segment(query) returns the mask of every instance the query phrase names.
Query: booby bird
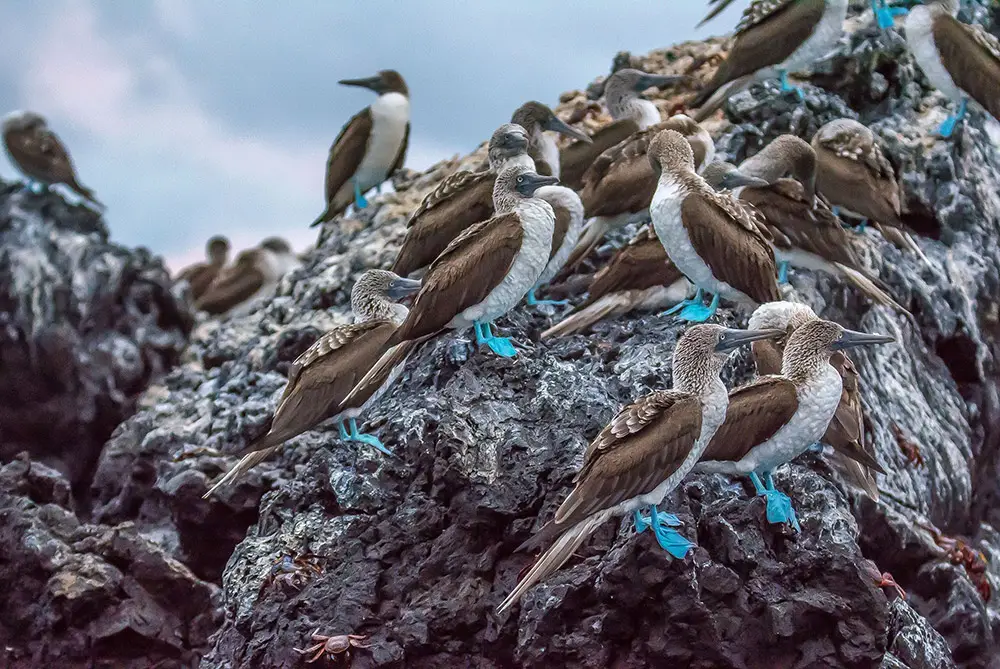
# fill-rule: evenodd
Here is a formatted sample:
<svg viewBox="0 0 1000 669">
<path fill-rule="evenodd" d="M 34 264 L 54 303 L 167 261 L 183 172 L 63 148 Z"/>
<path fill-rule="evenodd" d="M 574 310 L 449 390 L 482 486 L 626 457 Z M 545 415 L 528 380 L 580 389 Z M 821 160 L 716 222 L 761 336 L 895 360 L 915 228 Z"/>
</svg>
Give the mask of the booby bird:
<svg viewBox="0 0 1000 669">
<path fill-rule="evenodd" d="M 406 316 L 408 308 L 395 302 L 415 292 L 420 286 L 420 281 L 403 278 L 384 270 L 370 270 L 359 278 L 352 289 L 351 301 L 356 323 L 338 327 L 322 336 L 293 362 L 288 374 L 288 381 L 272 417 L 269 431 L 247 447 L 241 460 L 204 494 L 205 499 L 222 487 L 230 484 L 267 458 L 285 442 L 333 418 L 337 421 L 341 440 L 368 444 L 388 455 L 392 454 L 376 437 L 359 432 L 355 418 L 391 385 L 396 377 L 389 372 L 366 388 L 367 397 L 345 408 L 345 400 L 376 363 L 387 347 L 387 341 Z"/>
<path fill-rule="evenodd" d="M 184 269 L 177 276 L 177 281 L 186 281 L 189 286 L 191 298 L 196 300 L 203 295 L 226 265 L 230 248 L 230 241 L 225 236 L 214 236 L 206 243 L 206 252 L 207 262 L 195 264 Z"/>
<path fill-rule="evenodd" d="M 887 5 L 887 0 L 871 0 L 873 11 L 879 26 L 884 29 L 892 27 L 894 17 L 905 14 L 906 10 L 902 8 L 891 7 Z M 696 27 L 700 27 L 717 16 L 732 4 L 734 0 L 709 0 L 709 4 L 711 8 L 709 13 Z"/>
<path fill-rule="evenodd" d="M 959 0 L 926 0 L 911 10 L 905 24 L 908 45 L 916 61 L 931 83 L 959 106 L 956 112 L 948 117 L 939 129 L 941 136 L 947 138 L 951 136 L 958 122 L 964 118 L 969 96 L 996 119 L 1000 120 L 1000 41 L 981 26 L 961 23 L 956 17 L 959 7 Z"/>
<path fill-rule="evenodd" d="M 746 331 L 729 329 L 714 325 L 699 325 L 688 329 L 678 341 L 673 354 L 673 389 L 653 392 L 621 410 L 588 447 L 580 470 L 574 479 L 574 488 L 556 511 L 555 518 L 520 548 L 530 548 L 555 540 L 496 610 L 503 614 L 531 587 L 561 567 L 570 556 L 599 526 L 612 517 L 632 515 L 638 532 L 651 529 L 661 547 L 676 558 L 683 559 L 693 544 L 671 527 L 680 524 L 674 515 L 659 513 L 657 506 L 684 478 L 696 463 L 726 415 L 727 391 L 719 376 L 732 350 L 751 342 L 782 335 L 782 330 Z M 640 513 L 648 506 L 649 517 Z"/>
<path fill-rule="evenodd" d="M 794 135 L 782 135 L 754 156 L 744 161 L 738 168 L 729 163 L 717 162 L 705 169 L 705 180 L 715 188 L 730 188 L 734 197 L 751 205 L 763 218 L 762 223 L 770 236 L 779 271 L 779 283 L 787 283 L 787 271 L 790 266 L 825 272 L 849 281 L 875 302 L 906 312 L 879 284 L 878 279 L 869 273 L 854 250 L 855 236 L 847 232 L 826 204 L 815 197 L 816 156 L 812 146 Z"/>
<path fill-rule="evenodd" d="M 625 225 L 633 214 L 648 210 L 657 182 L 656 170 L 647 155 L 650 141 L 661 131 L 669 129 L 678 132 L 689 142 L 695 158 L 696 169 L 700 169 L 713 160 L 715 153 L 714 141 L 706 130 L 684 114 L 677 114 L 662 123 L 658 123 L 632 135 L 629 139 L 606 151 L 595 160 L 583 177 L 584 186 L 580 193 L 589 220 L 579 241 L 566 263 L 567 268 L 575 268 L 594 250 L 608 231 Z"/>
<path fill-rule="evenodd" d="M 642 92 L 651 88 L 661 88 L 678 83 L 687 78 L 682 76 L 649 74 L 635 69 L 626 68 L 617 71 L 610 75 L 605 84 L 604 94 L 607 107 L 613 121 L 600 129 L 586 142 L 578 141 L 564 148 L 560 154 L 560 180 L 562 184 L 575 190 L 583 188 L 583 177 L 586 171 L 601 154 L 624 141 L 634 134 L 661 122 L 660 112 L 652 102 L 641 97 Z"/>
<path fill-rule="evenodd" d="M 543 131 L 548 130 L 574 138 L 585 144 L 593 143 L 590 136 L 564 122 L 555 115 L 551 108 L 537 101 L 528 101 L 512 113 L 511 123 L 519 125 L 526 129 L 529 135 L 528 155 L 533 159 L 536 171 L 540 174 L 560 178 L 560 152 L 554 140 Z"/>
<path fill-rule="evenodd" d="M 843 117 L 827 123 L 818 130 L 811 143 L 816 154 L 817 166 L 816 187 L 834 207 L 834 211 L 874 222 L 883 236 L 898 247 L 911 250 L 927 263 L 927 258 L 907 231 L 901 216 L 900 192 L 892 165 L 885 156 L 872 131 L 861 123 Z"/>
<path fill-rule="evenodd" d="M 731 392 L 724 422 L 716 432 L 697 466 L 698 471 L 750 477 L 758 495 L 765 497 L 768 521 L 772 523 L 790 523 L 798 530 L 799 526 L 789 498 L 774 488 L 771 472 L 778 466 L 791 461 L 824 436 L 841 403 L 843 384 L 840 373 L 831 364 L 831 355 L 852 347 L 893 342 L 893 337 L 850 331 L 835 323 L 817 319 L 802 324 L 788 338 L 782 358 L 781 374 L 759 378 Z"/>
<path fill-rule="evenodd" d="M 500 126 L 491 137 L 488 148 L 489 169 L 481 172 L 459 171 L 447 177 L 425 197 L 408 221 L 406 236 L 391 269 L 401 276 L 406 276 L 430 264 L 458 236 L 471 225 L 488 219 L 494 214 L 493 195 L 497 173 L 507 166 L 518 165 L 533 169 L 533 162 L 527 153 L 530 139 L 526 130 L 520 125 L 508 123 Z"/>
<path fill-rule="evenodd" d="M 650 209 L 653 227 L 667 254 L 677 267 L 698 288 L 695 297 L 679 304 L 666 313 L 680 312 L 680 318 L 690 321 L 703 321 L 715 314 L 720 296 L 732 301 L 755 304 L 779 300 L 774 255 L 768 241 L 760 231 L 757 215 L 729 194 L 716 192 L 695 170 L 694 156 L 689 144 L 681 134 L 671 130 L 659 131 L 649 146 L 649 161 L 659 166 L 661 171 Z M 707 309 L 702 303 L 703 291 L 714 295 Z"/>
<path fill-rule="evenodd" d="M 787 74 L 809 68 L 832 53 L 840 41 L 850 0 L 754 0 L 745 11 L 734 33 L 734 41 L 726 59 L 719 67 L 712 79 L 688 106 L 699 109 L 694 118 L 699 121 L 708 117 L 730 96 L 756 79 L 780 77 L 782 91 L 795 91 L 801 99 L 802 91 L 788 83 Z"/>
<path fill-rule="evenodd" d="M 27 187 L 34 192 L 43 192 L 52 184 L 64 184 L 86 200 L 104 210 L 104 205 L 94 196 L 93 192 L 80 183 L 68 151 L 58 136 L 48 128 L 46 120 L 39 114 L 28 111 L 14 111 L 3 117 L 2 131 L 5 147 L 11 160 L 28 179 Z"/>
<path fill-rule="evenodd" d="M 636 309 L 658 311 L 682 301 L 686 296 L 690 284 L 669 258 L 651 227 L 645 225 L 627 245 L 616 251 L 606 266 L 595 275 L 589 287 L 587 299 L 558 323 L 542 332 L 541 339 L 578 333 L 606 318 L 619 316 Z"/>
<path fill-rule="evenodd" d="M 344 212 L 352 202 L 356 208 L 364 208 L 368 205 L 363 193 L 381 184 L 402 166 L 405 159 L 410 129 L 410 105 L 406 83 L 399 73 L 393 70 L 384 70 L 369 78 L 340 80 L 341 85 L 367 88 L 379 94 L 376 101 L 351 118 L 341 130 L 330 149 L 327 165 L 325 185 L 326 209 L 310 226 L 315 226 L 330 220 Z"/>
<path fill-rule="evenodd" d="M 542 187 L 535 192 L 535 197 L 544 200 L 552 206 L 555 216 L 552 244 L 549 260 L 532 289 L 527 293 L 527 304 L 532 305 L 545 304 L 562 305 L 567 304 L 567 300 L 539 300 L 536 296 L 536 290 L 551 281 L 561 270 L 577 244 L 582 230 L 584 217 L 584 206 L 579 196 L 575 191 L 560 185 Z"/>
<path fill-rule="evenodd" d="M 256 247 L 242 252 L 237 256 L 233 265 L 222 270 L 201 296 L 195 302 L 195 307 L 214 315 L 245 315 L 256 298 L 271 294 L 282 276 L 302 264 L 285 239 L 272 237 L 264 240 Z"/>
<path fill-rule="evenodd" d="M 864 414 L 861 398 L 859 373 L 850 357 L 842 351 L 837 351 L 830 357 L 830 363 L 840 375 L 843 386 L 840 402 L 826 432 L 820 441 L 832 447 L 839 466 L 855 484 L 874 500 L 878 500 L 879 494 L 875 473 L 885 474 L 884 469 L 878 464 L 872 444 L 865 439 Z M 812 309 L 805 304 L 786 302 L 775 302 L 762 305 L 750 316 L 748 329 L 783 329 L 789 334 L 805 323 L 819 319 Z M 753 343 L 752 350 L 758 376 L 776 375 L 781 373 L 785 337 Z"/>
<path fill-rule="evenodd" d="M 454 239 L 428 269 L 407 318 L 393 336 L 391 343 L 396 344 L 433 335 L 445 328 L 460 330 L 473 326 L 476 334 L 476 344 L 487 344 L 495 353 L 504 357 L 514 357 L 517 353 L 509 339 L 497 337 L 492 333 L 491 322 L 508 312 L 533 288 L 550 258 L 555 217 L 552 206 L 535 195 L 537 189 L 558 182 L 554 177 L 541 175 L 522 165 L 511 165 L 500 171 L 494 184 L 494 217 L 471 226 Z"/>
</svg>

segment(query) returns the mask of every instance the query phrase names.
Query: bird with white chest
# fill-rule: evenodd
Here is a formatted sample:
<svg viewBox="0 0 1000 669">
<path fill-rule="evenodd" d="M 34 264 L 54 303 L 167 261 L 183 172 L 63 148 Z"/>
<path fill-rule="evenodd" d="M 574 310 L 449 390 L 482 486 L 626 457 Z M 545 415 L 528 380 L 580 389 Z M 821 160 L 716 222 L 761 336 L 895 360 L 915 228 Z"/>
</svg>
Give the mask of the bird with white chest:
<svg viewBox="0 0 1000 669">
<path fill-rule="evenodd" d="M 557 117 L 550 107 L 536 101 L 529 101 L 520 106 L 512 115 L 511 122 L 524 128 L 529 134 L 528 154 L 534 162 L 535 170 L 540 174 L 560 178 L 560 152 L 554 139 L 544 131 L 552 131 L 575 139 L 588 145 L 593 142 L 586 133 L 569 125 Z"/>
<path fill-rule="evenodd" d="M 777 467 L 793 460 L 824 436 L 841 402 L 843 387 L 841 375 L 830 363 L 831 356 L 840 351 L 859 346 L 894 342 L 894 337 L 851 331 L 833 322 L 816 319 L 801 325 L 788 338 L 782 358 L 781 374 L 762 377 L 731 392 L 725 420 L 703 454 L 696 471 L 734 475 L 749 476 L 758 495 L 765 497 L 768 521 L 772 523 L 789 523 L 798 530 L 799 525 L 788 496 L 775 489 L 771 472 Z"/>
</svg>

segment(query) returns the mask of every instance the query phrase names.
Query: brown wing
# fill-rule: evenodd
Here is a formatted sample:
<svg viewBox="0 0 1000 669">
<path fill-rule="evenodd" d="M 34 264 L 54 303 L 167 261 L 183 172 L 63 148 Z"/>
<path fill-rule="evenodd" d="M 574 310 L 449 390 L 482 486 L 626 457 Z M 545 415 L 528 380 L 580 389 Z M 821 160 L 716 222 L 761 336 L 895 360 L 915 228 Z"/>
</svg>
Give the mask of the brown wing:
<svg viewBox="0 0 1000 669">
<path fill-rule="evenodd" d="M 553 210 L 555 215 L 554 226 L 550 256 L 550 261 L 560 249 L 568 231 L 571 219 L 571 213 L 566 207 L 560 206 L 553 206 Z"/>
<path fill-rule="evenodd" d="M 701 461 L 739 461 L 754 447 L 767 441 L 791 420 L 798 407 L 798 401 L 794 383 L 783 377 L 762 377 L 730 393 L 726 418 L 702 456 Z"/>
<path fill-rule="evenodd" d="M 590 286 L 588 298 L 575 312 L 588 306 L 607 294 L 628 290 L 643 290 L 656 286 L 669 286 L 684 277 L 668 257 L 662 245 L 649 226 L 643 228 L 630 243 L 616 251 L 605 268 L 596 274 Z"/>
<path fill-rule="evenodd" d="M 940 12 L 932 27 L 933 37 L 943 64 L 957 85 L 979 103 L 995 118 L 1000 120 L 1000 42 L 980 26 L 964 24 L 951 16 Z"/>
<path fill-rule="evenodd" d="M 809 37 L 822 18 L 825 10 L 825 0 L 771 0 L 753 4 L 745 13 L 743 20 L 737 28 L 735 39 L 726 59 L 720 66 L 712 79 L 689 106 L 701 107 L 721 86 L 764 68 L 782 63 Z"/>
<path fill-rule="evenodd" d="M 405 341 L 392 347 L 385 352 L 377 362 L 350 392 L 340 405 L 339 410 L 342 411 L 363 406 L 387 381 L 396 367 L 405 363 L 410 354 L 422 343 L 421 339 Z"/>
<path fill-rule="evenodd" d="M 453 240 L 471 225 L 488 219 L 494 213 L 492 193 L 496 175 L 493 171 L 477 172 L 460 171 L 449 176 L 436 189 L 426 196 L 420 206 L 409 220 L 406 236 L 392 268 L 398 275 L 405 276 L 433 262 L 449 244 Z"/>
<path fill-rule="evenodd" d="M 651 393 L 623 409 L 588 447 L 581 469 L 574 480 L 576 486 L 555 514 L 555 523 L 564 526 L 571 526 L 597 512 L 614 507 L 622 502 L 651 491 L 677 470 L 692 449 L 701 430 L 701 401 L 687 393 L 670 390 Z"/>
<path fill-rule="evenodd" d="M 892 167 L 882 152 L 880 147 L 869 138 L 862 137 L 860 133 L 851 134 L 843 133 L 823 141 L 814 138 L 813 145 L 817 152 L 817 167 L 816 182 L 817 188 L 832 204 L 844 207 L 874 221 L 895 227 L 901 227 L 899 190 Z"/>
<path fill-rule="evenodd" d="M 482 302 L 507 274 L 522 244 L 523 233 L 521 224 L 516 212 L 497 216 L 473 225 L 455 238 L 429 268 L 406 320 L 399 329 L 396 341 L 404 341 L 435 333 L 446 327 L 453 317 L 468 308 Z"/>
<path fill-rule="evenodd" d="M 410 132 L 410 124 L 408 121 L 405 131 L 403 140 L 396 158 L 386 177 L 390 177 L 398 170 L 403 167 L 408 149 L 408 143 Z"/>
<path fill-rule="evenodd" d="M 236 265 L 223 271 L 195 303 L 196 307 L 211 314 L 221 314 L 226 312 L 250 298 L 263 287 L 267 277 L 251 262 L 247 261 L 237 261 Z"/>
<path fill-rule="evenodd" d="M 58 136 L 44 128 L 38 127 L 30 131 L 7 133 L 4 138 L 11 158 L 27 176 L 48 183 L 68 183 L 75 180 L 75 172 L 68 152 Z"/>
<path fill-rule="evenodd" d="M 757 223 L 754 215 L 728 195 L 705 192 L 689 194 L 683 201 L 681 215 L 693 247 L 710 268 L 715 276 L 759 303 L 766 303 L 780 299 L 776 281 L 776 267 L 772 249 L 757 229 Z"/>
<path fill-rule="evenodd" d="M 801 184 L 793 179 L 781 179 L 766 188 L 746 188 L 741 192 L 740 199 L 751 204 L 763 215 L 775 246 L 782 249 L 799 248 L 832 262 L 836 262 L 852 268 L 861 268 L 861 263 L 854 250 L 854 236 L 846 231 L 831 210 L 820 202 L 814 207 L 807 197 Z"/>
<path fill-rule="evenodd" d="M 756 341 L 751 344 L 756 374 L 761 377 L 780 374 L 782 365 L 783 349 L 785 341 L 783 338 L 782 341 L 768 340 L 762 340 Z"/>
<path fill-rule="evenodd" d="M 822 440 L 839 453 L 874 471 L 885 474 L 884 470 L 879 464 L 875 456 L 873 445 L 866 442 L 864 428 L 864 410 L 861 400 L 859 374 L 852 360 L 845 353 L 837 352 L 831 358 L 831 364 L 840 373 L 843 383 L 841 400 L 828 429 Z"/>
<path fill-rule="evenodd" d="M 178 276 L 177 281 L 184 280 L 189 284 L 191 298 L 196 300 L 204 294 L 219 275 L 221 270 L 220 266 L 205 263 L 201 263 L 185 269 Z"/>
<path fill-rule="evenodd" d="M 639 130 L 637 123 L 629 118 L 607 124 L 601 128 L 591 136 L 592 144 L 577 140 L 560 151 L 560 183 L 574 190 L 579 190 L 582 186 L 583 175 L 598 156 L 629 138 L 633 134 Z"/>
<path fill-rule="evenodd" d="M 533 160 L 535 167 L 535 171 L 539 174 L 546 176 L 550 176 L 553 175 L 553 167 L 546 162 L 540 150 L 540 147 L 532 145 L 533 146 L 529 146 L 528 153 L 529 157 Z"/>
<path fill-rule="evenodd" d="M 248 452 L 272 447 L 308 430 L 336 414 L 345 397 L 375 364 L 387 347 L 387 342 L 396 329 L 391 321 L 371 321 L 363 323 L 344 326 L 327 333 L 294 362 L 289 373 L 289 379 L 273 417 L 269 433 L 249 447 Z"/>
<path fill-rule="evenodd" d="M 580 194 L 587 216 L 613 216 L 628 212 L 637 212 L 648 208 L 656 188 L 657 177 L 646 155 L 649 144 L 656 133 L 663 129 L 661 123 L 637 133 L 598 156 L 582 178 L 583 186 Z"/>
<path fill-rule="evenodd" d="M 328 206 L 320 220 L 341 214 L 353 200 L 353 192 L 350 198 L 343 196 L 338 199 L 337 195 L 358 169 L 364 157 L 373 123 L 370 108 L 366 107 L 350 119 L 341 130 L 330 149 L 326 168 L 325 195 Z"/>
</svg>

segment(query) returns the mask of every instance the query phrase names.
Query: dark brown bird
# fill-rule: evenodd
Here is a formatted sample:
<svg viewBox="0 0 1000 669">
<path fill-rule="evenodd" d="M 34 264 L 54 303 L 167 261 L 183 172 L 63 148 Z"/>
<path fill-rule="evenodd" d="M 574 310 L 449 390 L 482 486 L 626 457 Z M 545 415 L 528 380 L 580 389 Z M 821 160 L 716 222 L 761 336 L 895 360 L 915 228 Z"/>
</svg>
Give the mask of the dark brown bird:
<svg viewBox="0 0 1000 669">
<path fill-rule="evenodd" d="M 204 294 L 226 265 L 230 248 L 230 241 L 225 236 L 214 236 L 207 241 L 206 248 L 206 254 L 207 262 L 194 264 L 182 270 L 177 276 L 177 281 L 184 281 L 188 283 L 191 298 L 196 300 Z"/>
<path fill-rule="evenodd" d="M 195 307 L 213 315 L 227 314 L 233 316 L 245 315 L 258 298 L 271 295 L 281 278 L 287 273 L 298 267 L 301 263 L 286 241 L 280 238 L 273 237 L 264 240 L 256 247 L 240 253 L 231 267 L 224 268 L 195 302 Z"/>
<path fill-rule="evenodd" d="M 39 185 L 39 191 L 53 184 L 64 184 L 86 200 L 104 210 L 104 205 L 94 196 L 93 192 L 80 183 L 68 151 L 57 135 L 48 128 L 46 120 L 39 114 L 28 111 L 17 111 L 9 114 L 3 118 L 2 129 L 5 147 L 11 160 L 30 181 L 28 187 L 33 190 L 31 181 Z"/>
</svg>

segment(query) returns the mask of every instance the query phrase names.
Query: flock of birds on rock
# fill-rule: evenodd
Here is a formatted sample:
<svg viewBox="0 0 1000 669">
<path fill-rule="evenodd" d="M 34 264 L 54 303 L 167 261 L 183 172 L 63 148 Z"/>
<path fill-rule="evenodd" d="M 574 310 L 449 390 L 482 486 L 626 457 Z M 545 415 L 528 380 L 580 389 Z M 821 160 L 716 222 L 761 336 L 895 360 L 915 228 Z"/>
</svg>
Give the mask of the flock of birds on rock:
<svg viewBox="0 0 1000 669">
<path fill-rule="evenodd" d="M 730 96 L 757 80 L 780 77 L 783 91 L 802 96 L 786 77 L 830 55 L 842 37 L 849 0 L 754 0 L 737 28 L 728 56 L 692 104 L 696 112 L 664 119 L 642 92 L 674 85 L 681 79 L 623 68 L 608 77 L 604 99 L 614 122 L 588 137 L 538 102 L 527 102 L 491 135 L 487 170 L 450 174 L 413 212 L 392 270 L 370 269 L 355 282 L 350 299 L 356 322 L 330 331 L 294 361 L 267 432 L 248 446 L 242 458 L 204 496 L 230 484 L 290 439 L 333 419 L 343 441 L 357 441 L 391 455 L 377 436 L 361 432 L 357 420 L 393 383 L 418 345 L 444 331 L 474 329 L 476 343 L 505 358 L 518 353 L 510 339 L 496 335 L 492 323 L 524 301 L 540 305 L 536 292 L 579 267 L 609 231 L 641 216 L 650 221 L 593 277 L 585 300 L 542 334 L 543 339 L 571 334 L 634 309 L 660 310 L 691 323 L 673 350 L 673 389 L 651 392 L 620 411 L 587 448 L 572 490 L 551 520 L 522 549 L 546 548 L 498 609 L 506 611 L 533 585 L 559 568 L 597 527 L 612 517 L 629 516 L 639 532 L 651 530 L 662 549 L 682 560 L 694 545 L 678 531 L 679 520 L 657 508 L 692 470 L 747 476 L 766 503 L 767 521 L 800 527 L 789 498 L 775 489 L 771 471 L 819 444 L 827 444 L 860 488 L 877 497 L 876 473 L 882 471 L 866 438 L 859 375 L 846 350 L 894 341 L 888 336 L 856 332 L 820 318 L 806 305 L 782 301 L 779 287 L 792 267 L 828 273 L 860 291 L 874 303 L 907 313 L 860 258 L 857 235 L 841 223 L 841 216 L 870 221 L 888 240 L 926 260 L 907 228 L 895 174 L 872 131 L 856 121 L 840 118 L 821 127 L 810 143 L 791 135 L 781 136 L 739 165 L 716 161 L 714 140 L 700 124 Z M 325 209 L 314 226 L 367 206 L 365 194 L 392 176 L 405 160 L 409 131 L 409 95 L 403 77 L 390 69 L 370 78 L 340 82 L 373 90 L 379 98 L 347 123 L 329 151 Z M 931 83 L 959 104 L 939 132 L 949 138 L 972 100 L 1000 119 L 1000 43 L 983 29 L 957 21 L 958 0 L 929 0 L 909 10 L 905 34 L 915 58 Z M 198 306 L 212 313 L 233 313 L 299 262 L 285 241 L 270 238 L 227 265 L 228 242 L 215 237 L 208 243 L 208 262 L 183 273 Z M 35 185 L 62 183 L 94 203 L 93 194 L 78 183 L 65 149 L 39 115 L 21 111 L 4 119 L 4 141 L 13 160 Z M 719 378 L 730 352 L 750 344 L 758 378 L 730 392 Z M 722 300 L 754 308 L 746 331 L 708 324 Z M 872 0 L 874 15 L 883 29 L 908 10 Z M 575 140 L 561 150 L 547 130 Z M 714 16 L 732 0 L 712 0 Z"/>
</svg>

